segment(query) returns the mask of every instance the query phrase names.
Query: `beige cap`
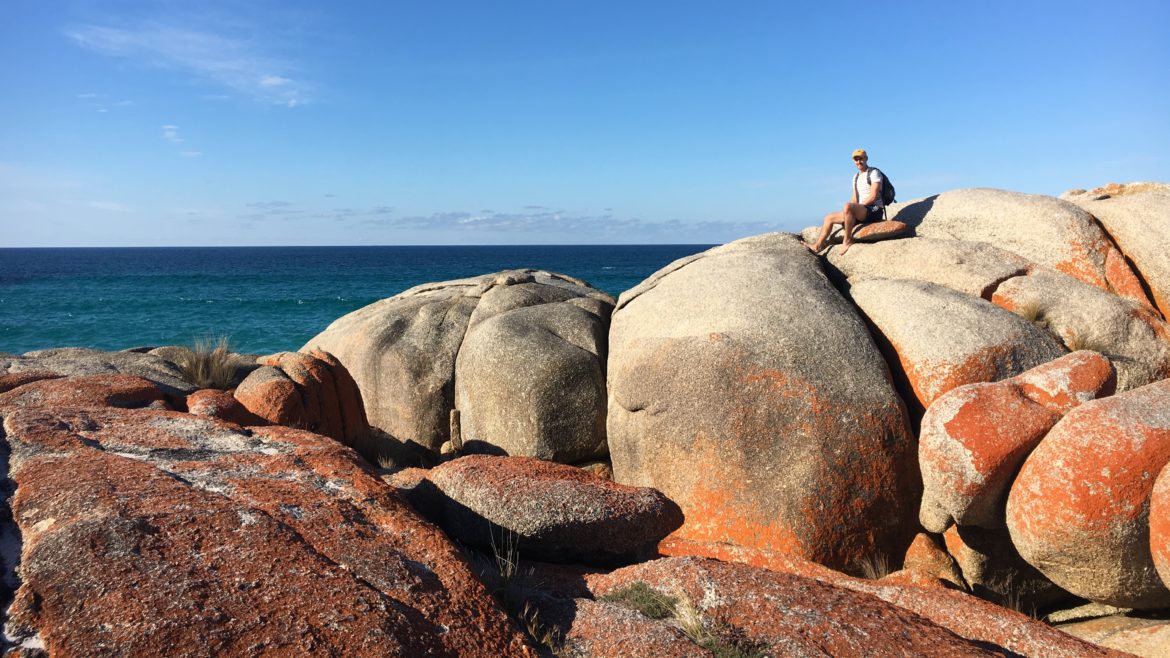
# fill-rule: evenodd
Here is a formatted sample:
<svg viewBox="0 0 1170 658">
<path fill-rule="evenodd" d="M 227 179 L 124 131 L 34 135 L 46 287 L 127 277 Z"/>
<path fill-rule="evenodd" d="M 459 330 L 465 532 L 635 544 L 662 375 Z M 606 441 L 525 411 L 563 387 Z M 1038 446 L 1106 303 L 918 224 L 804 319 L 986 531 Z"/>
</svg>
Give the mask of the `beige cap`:
<svg viewBox="0 0 1170 658">
<path fill-rule="evenodd" d="M 855 158 L 861 157 L 860 158 L 868 159 L 867 152 L 863 149 L 857 149 L 853 152 L 852 157 Z"/>
</svg>

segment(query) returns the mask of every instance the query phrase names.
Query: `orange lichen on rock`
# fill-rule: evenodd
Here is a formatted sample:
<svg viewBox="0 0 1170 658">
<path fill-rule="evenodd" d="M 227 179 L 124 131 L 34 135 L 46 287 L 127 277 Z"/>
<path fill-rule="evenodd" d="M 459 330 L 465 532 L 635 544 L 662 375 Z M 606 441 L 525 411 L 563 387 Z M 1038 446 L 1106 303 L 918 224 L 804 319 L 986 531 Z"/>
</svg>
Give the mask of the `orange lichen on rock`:
<svg viewBox="0 0 1170 658">
<path fill-rule="evenodd" d="M 120 374 L 108 374 L 57 378 L 39 378 L 0 394 L 0 408 L 73 406 L 71 407 L 100 407 L 141 408 L 165 400 L 162 391 L 152 382 L 137 376 Z"/>
</svg>

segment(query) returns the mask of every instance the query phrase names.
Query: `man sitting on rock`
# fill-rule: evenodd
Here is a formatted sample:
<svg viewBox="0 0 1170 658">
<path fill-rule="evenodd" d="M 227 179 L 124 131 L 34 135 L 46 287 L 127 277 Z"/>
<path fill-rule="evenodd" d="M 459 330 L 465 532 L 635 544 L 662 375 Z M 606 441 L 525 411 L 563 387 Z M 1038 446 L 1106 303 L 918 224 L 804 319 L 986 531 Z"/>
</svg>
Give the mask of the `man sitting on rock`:
<svg viewBox="0 0 1170 658">
<path fill-rule="evenodd" d="M 879 170 L 869 168 L 867 152 L 863 149 L 858 149 L 853 152 L 853 159 L 858 170 L 853 179 L 853 190 L 851 200 L 844 204 L 843 211 L 827 214 L 823 220 L 823 225 L 816 241 L 811 245 L 805 245 L 815 253 L 819 254 L 835 225 L 843 223 L 844 229 L 842 247 L 840 252 L 843 256 L 853 244 L 853 230 L 856 225 L 879 221 L 883 218 L 883 203 L 881 189 L 885 179 Z"/>
</svg>

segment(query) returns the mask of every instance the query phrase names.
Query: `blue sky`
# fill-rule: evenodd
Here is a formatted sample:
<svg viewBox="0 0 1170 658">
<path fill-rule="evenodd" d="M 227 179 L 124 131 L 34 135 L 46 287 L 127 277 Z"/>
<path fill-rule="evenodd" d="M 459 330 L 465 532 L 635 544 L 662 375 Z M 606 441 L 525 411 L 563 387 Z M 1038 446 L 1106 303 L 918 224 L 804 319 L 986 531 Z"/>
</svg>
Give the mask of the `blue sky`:
<svg viewBox="0 0 1170 658">
<path fill-rule="evenodd" d="M 0 246 L 715 243 L 769 230 L 798 230 L 839 206 L 849 193 L 852 148 L 868 148 L 872 163 L 890 174 L 902 201 L 962 187 L 993 187 L 1048 194 L 1115 181 L 1170 180 L 1170 2 L 803 3 L 741 2 L 279 2 L 75 1 L 9 0 L 0 36 Z"/>
</svg>

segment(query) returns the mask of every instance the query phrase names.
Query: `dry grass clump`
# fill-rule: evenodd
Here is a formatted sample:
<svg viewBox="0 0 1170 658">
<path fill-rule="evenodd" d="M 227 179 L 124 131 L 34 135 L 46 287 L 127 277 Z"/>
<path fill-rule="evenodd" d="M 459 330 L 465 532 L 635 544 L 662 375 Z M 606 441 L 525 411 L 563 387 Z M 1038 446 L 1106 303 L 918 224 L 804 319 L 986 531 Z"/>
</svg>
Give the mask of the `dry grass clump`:
<svg viewBox="0 0 1170 658">
<path fill-rule="evenodd" d="M 616 604 L 634 610 L 651 619 L 667 619 L 675 616 L 679 598 L 656 591 L 643 581 L 637 581 L 622 588 L 600 597 L 600 600 Z"/>
<path fill-rule="evenodd" d="M 858 560 L 857 565 L 863 577 L 869 580 L 878 580 L 890 574 L 891 570 L 887 556 L 881 553 L 870 556 L 867 556 Z"/>
<path fill-rule="evenodd" d="M 226 390 L 233 386 L 236 373 L 236 368 L 232 361 L 228 337 L 222 336 L 214 342 L 209 338 L 196 339 L 192 348 L 182 348 L 173 359 L 185 379 L 199 388 L 210 388 Z"/>
</svg>

